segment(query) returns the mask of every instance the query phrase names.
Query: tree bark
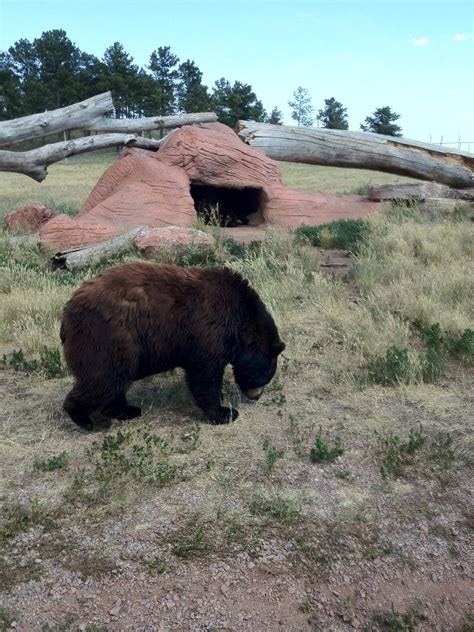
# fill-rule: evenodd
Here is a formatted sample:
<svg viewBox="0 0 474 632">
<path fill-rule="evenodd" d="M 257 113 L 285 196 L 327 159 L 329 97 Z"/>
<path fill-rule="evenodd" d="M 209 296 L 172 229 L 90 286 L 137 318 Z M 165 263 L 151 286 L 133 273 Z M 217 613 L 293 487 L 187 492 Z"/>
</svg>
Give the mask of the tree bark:
<svg viewBox="0 0 474 632">
<path fill-rule="evenodd" d="M 117 254 L 125 249 L 133 238 L 149 230 L 148 226 L 140 226 L 118 237 L 88 247 L 59 252 L 51 257 L 52 268 L 57 269 L 74 270 L 99 262 L 103 259 Z"/>
<path fill-rule="evenodd" d="M 10 171 L 24 174 L 39 182 L 43 181 L 47 175 L 47 166 L 71 156 L 97 150 L 122 145 L 132 146 L 157 151 L 161 141 L 143 138 L 135 135 L 117 134 L 104 134 L 46 145 L 40 148 L 24 152 L 15 152 L 0 150 L 0 171 Z"/>
<path fill-rule="evenodd" d="M 240 120 L 237 125 L 237 132 L 242 140 L 254 148 L 262 150 L 268 156 L 276 160 L 332 166 L 366 169 L 398 174 L 429 181 L 433 181 L 459 188 L 473 187 L 474 154 L 446 149 L 439 146 L 406 139 L 369 133 L 338 130 L 299 128 L 282 126 Z"/>
<path fill-rule="evenodd" d="M 128 133 L 132 132 L 137 133 L 144 131 L 173 128 L 200 123 L 217 122 L 217 115 L 212 112 L 202 112 L 172 116 L 154 117 L 146 117 L 135 119 L 120 119 L 104 118 L 95 122 L 89 129 L 100 132 L 117 132 Z"/>
<path fill-rule="evenodd" d="M 78 103 L 48 112 L 27 116 L 7 121 L 0 122 L 0 147 L 48 135 L 75 129 L 87 129 L 114 109 L 111 93 L 106 92 Z"/>
<path fill-rule="evenodd" d="M 368 194 L 369 199 L 376 201 L 393 200 L 427 200 L 433 198 L 448 198 L 467 201 L 474 200 L 474 189 L 454 189 L 447 186 L 435 183 L 396 183 L 392 184 L 369 185 Z"/>
</svg>

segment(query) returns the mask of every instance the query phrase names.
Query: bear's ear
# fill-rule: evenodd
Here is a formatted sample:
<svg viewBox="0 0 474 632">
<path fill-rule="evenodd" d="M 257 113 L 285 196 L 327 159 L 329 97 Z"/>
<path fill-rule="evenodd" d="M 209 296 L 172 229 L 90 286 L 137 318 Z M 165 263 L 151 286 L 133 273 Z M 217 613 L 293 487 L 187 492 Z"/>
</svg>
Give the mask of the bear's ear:
<svg viewBox="0 0 474 632">
<path fill-rule="evenodd" d="M 275 342 L 272 348 L 275 355 L 280 355 L 278 354 L 282 353 L 285 348 L 285 343 L 284 343 L 281 341 L 280 341 L 276 343 Z"/>
</svg>

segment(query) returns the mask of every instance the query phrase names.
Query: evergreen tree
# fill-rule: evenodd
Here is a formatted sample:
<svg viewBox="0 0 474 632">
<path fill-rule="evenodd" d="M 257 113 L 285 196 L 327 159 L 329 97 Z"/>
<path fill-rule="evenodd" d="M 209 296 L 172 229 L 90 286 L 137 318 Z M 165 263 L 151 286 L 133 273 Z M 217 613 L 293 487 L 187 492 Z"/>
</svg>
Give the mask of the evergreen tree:
<svg viewBox="0 0 474 632">
<path fill-rule="evenodd" d="M 154 109 L 153 115 L 159 115 L 163 116 L 172 114 L 176 111 L 175 94 L 175 83 L 178 77 L 178 70 L 175 68 L 179 61 L 178 57 L 171 53 L 170 46 L 160 47 L 151 53 L 148 67 L 155 81 L 155 90 L 149 106 Z"/>
<path fill-rule="evenodd" d="M 79 83 L 78 78 L 81 52 L 71 41 L 64 30 L 59 29 L 43 32 L 40 38 L 35 39 L 33 43 L 39 69 L 39 79 L 44 89 L 44 96 L 43 109 L 53 109 L 62 107 L 78 100 Z"/>
<path fill-rule="evenodd" d="M 178 81 L 176 90 L 178 111 L 182 113 L 202 112 L 210 109 L 211 105 L 207 86 L 202 84 L 202 73 L 193 61 L 188 60 L 179 66 L 178 73 Z"/>
<path fill-rule="evenodd" d="M 375 110 L 372 116 L 366 116 L 365 123 L 360 126 L 362 130 L 396 137 L 401 136 L 402 128 L 394 123 L 402 116 L 393 112 L 389 106 L 383 107 Z"/>
<path fill-rule="evenodd" d="M 265 122 L 276 125 L 282 125 L 283 123 L 282 112 L 275 106 L 268 117 L 266 118 Z"/>
<path fill-rule="evenodd" d="M 212 106 L 218 116 L 219 121 L 233 128 L 239 119 L 247 120 L 264 121 L 266 117 L 266 113 L 260 100 L 258 100 L 250 85 L 235 81 L 232 87 L 227 79 L 222 78 L 215 82 L 211 99 Z"/>
<path fill-rule="evenodd" d="M 307 89 L 300 86 L 293 94 L 294 100 L 288 102 L 288 103 L 292 109 L 292 118 L 297 122 L 298 126 L 311 126 L 313 123 L 313 119 L 312 115 L 314 110 L 311 102 L 311 98 Z"/>
<path fill-rule="evenodd" d="M 22 104 L 21 86 L 20 81 L 13 69 L 11 59 L 9 53 L 0 53 L 0 120 L 6 120 L 23 115 Z"/>
<path fill-rule="evenodd" d="M 103 61 L 103 73 L 99 83 L 101 91 L 110 90 L 114 98 L 115 114 L 116 118 L 131 117 L 139 115 L 136 96 L 139 82 L 139 74 L 138 67 L 133 63 L 133 59 L 124 49 L 123 45 L 118 42 L 116 42 L 105 50 Z"/>
<path fill-rule="evenodd" d="M 325 100 L 325 107 L 318 112 L 318 117 L 322 124 L 322 127 L 330 129 L 348 130 L 347 109 L 343 107 L 342 103 L 339 102 L 333 97 Z"/>
</svg>

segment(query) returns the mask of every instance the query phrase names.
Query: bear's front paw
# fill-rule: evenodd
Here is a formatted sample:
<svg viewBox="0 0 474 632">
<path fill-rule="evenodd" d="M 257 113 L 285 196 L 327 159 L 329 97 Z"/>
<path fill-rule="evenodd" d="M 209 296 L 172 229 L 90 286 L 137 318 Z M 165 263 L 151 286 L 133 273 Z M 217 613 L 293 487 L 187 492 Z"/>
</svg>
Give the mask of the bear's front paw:
<svg viewBox="0 0 474 632">
<path fill-rule="evenodd" d="M 219 410 L 214 414 L 210 415 L 210 422 L 217 425 L 226 424 L 236 420 L 239 414 L 237 410 L 226 407 L 221 406 Z"/>
<path fill-rule="evenodd" d="M 134 406 L 128 405 L 118 413 L 116 417 L 117 419 L 122 421 L 127 420 L 131 420 L 140 416 L 141 414 L 141 408 Z"/>
</svg>

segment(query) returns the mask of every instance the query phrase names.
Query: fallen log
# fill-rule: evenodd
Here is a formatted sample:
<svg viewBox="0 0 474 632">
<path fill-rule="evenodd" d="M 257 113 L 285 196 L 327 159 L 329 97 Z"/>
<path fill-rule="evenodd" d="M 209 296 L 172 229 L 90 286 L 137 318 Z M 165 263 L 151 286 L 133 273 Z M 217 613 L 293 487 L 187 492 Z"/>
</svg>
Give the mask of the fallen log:
<svg viewBox="0 0 474 632">
<path fill-rule="evenodd" d="M 157 150 L 162 141 L 147 139 L 136 135 L 116 134 L 105 134 L 103 135 L 93 136 L 46 145 L 37 149 L 24 152 L 16 152 L 0 150 L 0 171 L 6 171 L 24 174 L 39 182 L 43 181 L 47 175 L 47 167 L 52 164 L 74 155 L 77 155 L 91 151 L 123 145 L 152 150 Z"/>
<path fill-rule="evenodd" d="M 141 234 L 145 233 L 150 229 L 146 226 L 140 226 L 117 237 L 94 245 L 56 253 L 51 258 L 52 269 L 55 270 L 61 269 L 66 270 L 73 270 L 82 268 L 95 263 L 99 262 L 105 258 L 118 254 L 128 247 L 132 239 Z"/>
<path fill-rule="evenodd" d="M 446 198 L 466 200 L 474 200 L 474 189 L 453 189 L 445 185 L 425 182 L 427 183 L 402 183 L 371 185 L 368 189 L 368 198 L 375 201 L 392 200 L 423 200 L 431 198 Z"/>
<path fill-rule="evenodd" d="M 111 93 L 106 92 L 78 103 L 51 111 L 27 116 L 2 122 L 0 122 L 0 146 L 9 145 L 55 133 L 76 129 L 87 129 L 103 118 L 105 114 L 113 111 L 113 103 Z"/>
<path fill-rule="evenodd" d="M 339 130 L 300 128 L 274 125 L 249 121 L 239 121 L 237 125 L 237 133 L 244 142 L 257 149 L 261 150 L 268 156 L 276 160 L 322 165 L 374 170 L 408 176 L 423 180 L 433 181 L 459 188 L 473 187 L 474 154 L 446 149 L 439 146 L 401 138 L 368 133 Z"/>
<path fill-rule="evenodd" d="M 139 133 L 142 131 L 148 131 L 181 127 L 185 125 L 190 125 L 198 123 L 217 122 L 217 115 L 212 112 L 203 112 L 197 113 L 158 117 L 146 117 L 135 119 L 125 119 L 103 118 L 97 121 L 92 125 L 87 128 L 92 131 L 103 132 Z"/>
</svg>

